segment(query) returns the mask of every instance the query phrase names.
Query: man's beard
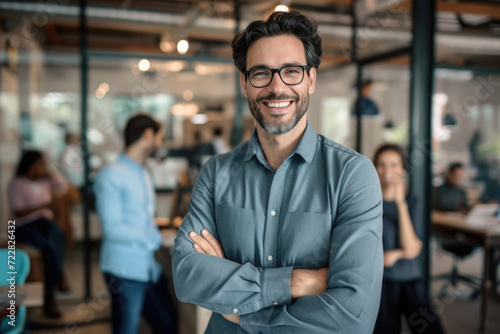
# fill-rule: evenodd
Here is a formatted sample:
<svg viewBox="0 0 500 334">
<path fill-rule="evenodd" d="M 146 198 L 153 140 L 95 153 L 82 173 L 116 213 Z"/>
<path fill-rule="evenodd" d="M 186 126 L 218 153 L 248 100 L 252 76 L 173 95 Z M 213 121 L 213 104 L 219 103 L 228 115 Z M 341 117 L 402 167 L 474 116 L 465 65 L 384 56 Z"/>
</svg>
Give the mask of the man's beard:
<svg viewBox="0 0 500 334">
<path fill-rule="evenodd" d="M 155 144 L 151 144 L 153 145 L 148 148 L 148 157 L 151 158 L 155 158 L 155 160 L 158 156 L 159 147 L 158 149 Z"/>
<path fill-rule="evenodd" d="M 295 127 L 295 126 L 300 120 L 304 115 L 308 108 L 309 96 L 308 94 L 304 95 L 303 99 L 295 96 L 283 95 L 277 95 L 271 92 L 269 95 L 255 99 L 248 99 L 249 107 L 251 112 L 254 117 L 265 131 L 271 134 L 283 134 L 288 132 Z M 265 121 L 263 116 L 260 110 L 260 102 L 264 100 L 292 100 L 295 105 L 295 111 L 293 116 L 291 120 L 287 123 L 277 124 L 276 125 Z M 282 117 L 280 114 L 277 118 Z"/>
</svg>

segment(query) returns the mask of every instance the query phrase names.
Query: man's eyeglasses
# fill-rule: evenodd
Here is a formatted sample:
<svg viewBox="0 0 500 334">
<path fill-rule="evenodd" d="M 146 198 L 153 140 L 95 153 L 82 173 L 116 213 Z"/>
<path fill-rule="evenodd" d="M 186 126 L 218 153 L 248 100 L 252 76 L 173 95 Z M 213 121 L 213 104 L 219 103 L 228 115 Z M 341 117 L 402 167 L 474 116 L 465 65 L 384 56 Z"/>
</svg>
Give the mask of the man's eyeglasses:
<svg viewBox="0 0 500 334">
<path fill-rule="evenodd" d="M 282 81 L 287 85 L 298 85 L 303 81 L 304 75 L 305 70 L 309 69 L 311 66 L 303 65 L 289 65 L 279 68 L 275 69 L 261 68 L 252 69 L 244 72 L 245 76 L 249 79 L 251 85 L 256 88 L 262 88 L 270 85 L 274 77 L 274 73 L 278 73 Z"/>
</svg>

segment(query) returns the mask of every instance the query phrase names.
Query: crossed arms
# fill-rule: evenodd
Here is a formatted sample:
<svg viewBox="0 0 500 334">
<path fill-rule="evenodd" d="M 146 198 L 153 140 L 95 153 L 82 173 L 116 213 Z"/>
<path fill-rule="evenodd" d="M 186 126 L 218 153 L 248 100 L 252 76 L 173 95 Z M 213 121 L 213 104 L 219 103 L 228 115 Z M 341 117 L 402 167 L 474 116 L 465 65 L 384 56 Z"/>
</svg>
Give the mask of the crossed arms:
<svg viewBox="0 0 500 334">
<path fill-rule="evenodd" d="M 313 295 L 319 295 L 327 291 L 328 268 L 322 268 L 317 270 L 297 269 L 292 270 L 290 282 L 290 290 L 291 298 L 295 299 L 306 296 Z M 207 254 L 225 259 L 224 251 L 216 238 L 205 229 L 201 231 L 201 236 L 192 231 L 189 236 L 194 243 L 193 246 L 198 253 Z M 225 319 L 238 324 L 239 322 L 239 315 L 223 314 Z"/>
</svg>

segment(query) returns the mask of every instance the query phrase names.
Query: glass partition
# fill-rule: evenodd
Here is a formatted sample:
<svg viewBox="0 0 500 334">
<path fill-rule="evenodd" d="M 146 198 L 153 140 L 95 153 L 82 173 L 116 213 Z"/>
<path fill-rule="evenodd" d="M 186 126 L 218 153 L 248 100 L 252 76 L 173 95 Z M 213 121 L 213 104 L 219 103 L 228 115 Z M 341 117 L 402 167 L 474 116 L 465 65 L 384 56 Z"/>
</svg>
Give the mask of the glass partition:
<svg viewBox="0 0 500 334">
<path fill-rule="evenodd" d="M 363 105 L 366 111 L 362 109 L 362 113 L 367 112 L 362 118 L 363 124 L 362 131 L 362 153 L 371 159 L 377 148 L 384 143 L 391 143 L 396 144 L 406 149 L 409 143 L 409 102 L 410 70 L 408 65 L 402 65 L 392 59 L 388 59 L 387 61 L 375 63 L 364 67 L 363 72 L 364 79 L 363 92 L 363 99 L 371 100 L 373 104 L 372 108 L 377 111 L 369 111 L 370 104 L 366 103 Z"/>
<path fill-rule="evenodd" d="M 412 37 L 411 34 L 411 15 L 412 1 L 392 1 L 378 0 L 376 1 L 361 1 L 357 2 L 358 31 L 357 30 L 358 56 L 361 59 L 391 51 L 397 49 L 410 46 Z"/>
<path fill-rule="evenodd" d="M 445 171 L 450 164 L 456 162 L 462 163 L 466 169 L 466 174 L 462 184 L 466 187 L 470 204 L 481 202 L 500 202 L 498 191 L 500 176 L 500 98 L 495 92 L 500 81 L 500 73 L 493 71 L 483 71 L 479 72 L 467 69 L 455 70 L 442 68 L 435 71 L 436 79 L 433 114 L 433 137 L 434 159 L 433 163 L 434 179 L 434 187 L 442 184 Z"/>
<path fill-rule="evenodd" d="M 78 27 L 78 9 L 72 1 L 66 1 L 67 5 L 52 4 L 48 5 L 42 4 L 35 5 L 24 2 L 0 2 L 0 17 L 2 24 L 0 31 L 0 90 L 0 138 L 1 156 L 0 163 L 1 205 L 2 227 L 9 215 L 6 188 L 12 178 L 22 150 L 39 149 L 45 156 L 50 170 L 64 173 L 66 171 L 61 161 L 61 155 L 66 146 L 66 137 L 70 134 L 77 134 L 80 130 L 80 86 L 78 44 L 78 35 L 72 37 L 70 43 L 63 31 L 59 30 L 62 25 L 69 27 Z M 71 172 L 76 172 L 81 179 L 83 170 L 75 165 Z"/>
<path fill-rule="evenodd" d="M 154 184 L 162 204 L 158 205 L 159 215 L 170 217 L 178 209 L 169 194 L 174 193 L 181 183 L 184 187 L 194 182 L 199 168 L 198 159 L 203 162 L 214 152 L 209 149 L 203 157 L 194 157 L 195 148 L 203 147 L 211 149 L 216 129 L 222 132 L 222 140 L 229 144 L 232 130 L 235 110 L 235 69 L 232 63 L 160 59 L 153 57 L 121 57 L 117 59 L 112 55 L 101 54 L 91 57 L 89 67 L 88 124 L 88 133 L 92 179 L 100 168 L 114 161 L 123 150 L 123 133 L 126 123 L 131 116 L 140 112 L 148 113 L 160 122 L 165 133 L 165 148 L 158 159 L 149 161 L 148 165 L 152 172 Z M 189 179 L 186 184 L 185 177 Z"/>
<path fill-rule="evenodd" d="M 356 66 L 350 65 L 337 70 L 324 72 L 320 72 L 317 78 L 316 89 L 315 93 L 311 97 L 309 112 L 309 118 L 312 124 L 318 123 L 317 131 L 332 140 L 350 148 L 355 148 L 356 130 L 351 113 L 351 104 L 355 97 L 355 91 L 354 86 L 356 74 Z"/>
</svg>

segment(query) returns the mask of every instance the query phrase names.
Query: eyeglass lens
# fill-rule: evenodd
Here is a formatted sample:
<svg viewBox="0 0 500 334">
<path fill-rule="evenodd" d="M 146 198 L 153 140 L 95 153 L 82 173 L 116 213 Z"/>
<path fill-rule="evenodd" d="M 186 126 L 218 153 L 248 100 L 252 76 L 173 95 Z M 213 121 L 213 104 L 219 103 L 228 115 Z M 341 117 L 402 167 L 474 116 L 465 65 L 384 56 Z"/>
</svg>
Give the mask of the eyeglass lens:
<svg viewBox="0 0 500 334">
<path fill-rule="evenodd" d="M 304 71 L 302 67 L 294 66 L 288 66 L 280 69 L 279 75 L 284 83 L 288 85 L 294 85 L 298 84 L 302 81 L 303 77 Z M 249 74 L 250 83 L 256 87 L 263 87 L 269 85 L 273 78 L 273 72 L 269 69 L 253 69 Z"/>
</svg>

